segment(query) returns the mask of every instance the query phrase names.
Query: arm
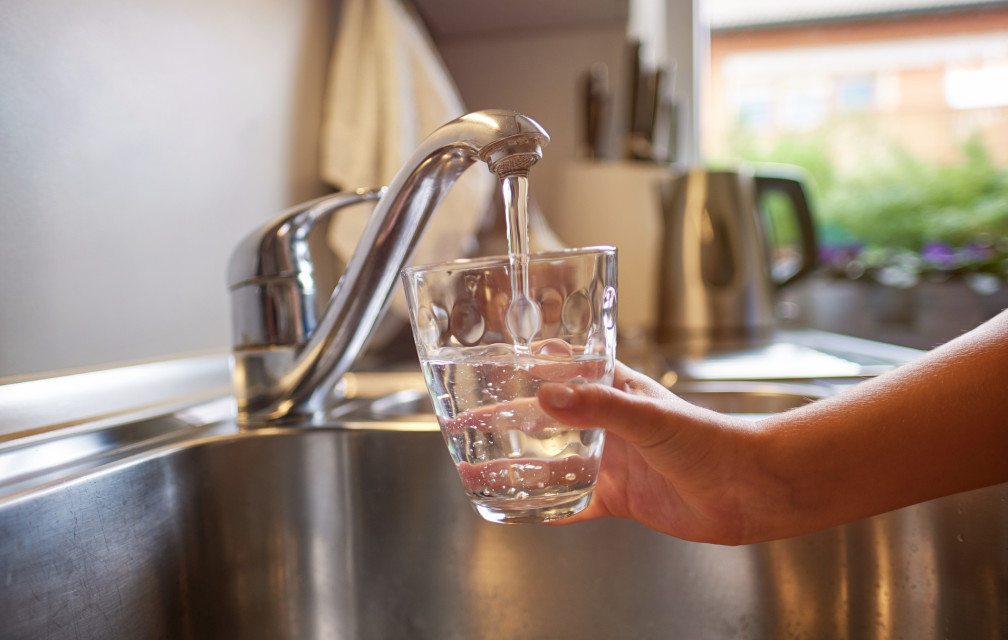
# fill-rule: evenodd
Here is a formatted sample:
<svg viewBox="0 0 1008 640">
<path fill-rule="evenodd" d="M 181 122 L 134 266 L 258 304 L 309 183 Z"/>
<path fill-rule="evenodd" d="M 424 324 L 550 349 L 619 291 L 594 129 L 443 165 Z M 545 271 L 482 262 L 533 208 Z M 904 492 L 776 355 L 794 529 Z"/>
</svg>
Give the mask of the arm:
<svg viewBox="0 0 1008 640">
<path fill-rule="evenodd" d="M 1008 311 L 989 322 L 901 368 L 858 385 L 837 396 L 765 421 L 766 448 L 763 460 L 769 473 L 776 467 L 778 478 L 791 489 L 789 516 L 776 525 L 782 528 L 818 529 L 946 495 L 1008 481 Z"/>
<path fill-rule="evenodd" d="M 973 331 L 899 369 L 860 384 L 835 397 L 753 423 L 707 411 L 684 402 L 652 380 L 621 366 L 613 388 L 587 385 L 547 385 L 539 395 L 541 406 L 554 418 L 575 426 L 604 426 L 609 433 L 595 500 L 576 520 L 613 515 L 632 518 L 665 533 L 689 539 L 732 544 L 747 543 L 802 534 L 951 493 L 1008 481 L 1008 315 L 1007 311 Z"/>
</svg>

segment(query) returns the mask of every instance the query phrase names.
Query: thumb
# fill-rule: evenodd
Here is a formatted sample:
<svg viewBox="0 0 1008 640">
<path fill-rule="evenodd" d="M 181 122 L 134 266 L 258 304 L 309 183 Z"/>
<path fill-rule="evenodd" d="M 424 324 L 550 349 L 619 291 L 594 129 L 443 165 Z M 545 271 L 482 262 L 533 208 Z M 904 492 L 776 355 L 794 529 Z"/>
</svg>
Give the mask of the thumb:
<svg viewBox="0 0 1008 640">
<path fill-rule="evenodd" d="M 669 428 L 667 412 L 655 398 L 644 395 L 631 394 L 612 387 L 594 384 L 574 384 L 546 383 L 538 391 L 539 403 L 544 412 L 557 421 L 578 428 L 604 428 L 631 444 L 644 448 L 650 448 L 667 441 L 675 430 Z M 668 399 L 676 399 L 670 393 Z"/>
</svg>

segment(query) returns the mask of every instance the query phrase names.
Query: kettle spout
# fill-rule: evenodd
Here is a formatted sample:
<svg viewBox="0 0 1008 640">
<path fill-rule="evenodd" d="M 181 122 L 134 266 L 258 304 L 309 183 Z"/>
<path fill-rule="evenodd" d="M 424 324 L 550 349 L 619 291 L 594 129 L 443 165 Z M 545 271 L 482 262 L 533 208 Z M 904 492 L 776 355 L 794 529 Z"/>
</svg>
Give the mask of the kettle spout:
<svg viewBox="0 0 1008 640">
<path fill-rule="evenodd" d="M 408 262 L 430 217 L 459 176 L 479 159 L 501 178 L 525 174 L 539 160 L 550 137 L 538 122 L 514 111 L 488 110 L 472 112 L 442 126 L 423 141 L 385 190 L 338 194 L 296 207 L 246 238 L 233 253 L 228 271 L 232 300 L 234 377 L 239 423 L 246 428 L 290 421 L 304 422 L 319 418 L 340 398 L 338 383 L 364 349 L 391 296 L 399 271 Z M 305 268 L 291 268 L 290 262 L 307 253 L 306 238 L 310 227 L 345 205 L 378 198 L 378 203 L 323 313 L 308 323 L 304 311 L 316 289 L 310 264 Z M 278 334 L 267 329 L 277 325 L 276 318 L 299 318 L 294 330 Z M 279 295 L 262 295 L 266 286 L 282 287 Z"/>
</svg>

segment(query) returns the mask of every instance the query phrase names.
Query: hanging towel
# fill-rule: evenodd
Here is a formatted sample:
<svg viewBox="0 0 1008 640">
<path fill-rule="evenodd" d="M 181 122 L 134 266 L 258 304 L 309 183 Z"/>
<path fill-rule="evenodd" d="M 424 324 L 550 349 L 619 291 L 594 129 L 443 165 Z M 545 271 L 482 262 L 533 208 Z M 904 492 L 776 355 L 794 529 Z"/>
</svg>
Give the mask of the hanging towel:
<svg viewBox="0 0 1008 640">
<path fill-rule="evenodd" d="M 458 91 L 421 22 L 398 0 L 344 0 L 330 67 L 322 130 L 321 167 L 323 180 L 341 189 L 387 185 L 424 138 L 440 126 L 466 113 Z M 491 204 L 497 181 L 479 162 L 461 177 L 430 221 L 414 255 L 413 263 L 442 261 L 465 256 L 473 250 L 476 233 Z M 329 236 L 335 252 L 348 259 L 365 226 L 369 210 L 339 218 Z M 403 302 L 393 304 L 401 314 Z"/>
</svg>

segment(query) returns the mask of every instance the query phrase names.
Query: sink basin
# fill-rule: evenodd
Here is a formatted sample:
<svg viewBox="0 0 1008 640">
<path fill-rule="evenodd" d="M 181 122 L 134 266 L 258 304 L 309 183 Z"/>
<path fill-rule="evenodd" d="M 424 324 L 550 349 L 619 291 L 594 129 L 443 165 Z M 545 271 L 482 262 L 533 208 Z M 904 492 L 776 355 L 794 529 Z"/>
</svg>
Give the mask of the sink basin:
<svg viewBox="0 0 1008 640">
<path fill-rule="evenodd" d="M 1008 495 L 1003 486 L 928 503 L 847 526 L 781 542 L 731 548 L 677 541 L 628 521 L 609 520 L 565 526 L 494 525 L 481 521 L 467 504 L 438 432 L 319 428 L 217 436 L 159 450 L 7 502 L 0 509 L 0 561 L 6 586 L 0 607 L 6 638 L 485 638 L 489 637 L 752 638 L 1003 638 L 1008 631 L 1005 598 L 1008 593 Z"/>
<path fill-rule="evenodd" d="M 19 447 L 19 460 L 37 446 L 55 463 L 30 465 L 0 481 L 0 617 L 4 639 L 69 638 L 203 639 L 454 638 L 834 638 L 991 639 L 1008 637 L 1008 484 L 954 496 L 806 536 L 759 545 L 724 547 L 679 541 L 629 521 L 613 519 L 563 526 L 502 525 L 483 522 L 469 507 L 422 390 L 399 379 L 393 392 L 377 384 L 380 395 L 349 403 L 346 412 L 325 426 L 238 431 L 228 399 L 51 431 L 0 444 L 0 472 L 6 450 Z M 798 406 L 824 390 L 817 385 L 755 386 L 722 384 L 682 386 L 683 397 L 742 414 L 759 414 Z M 78 451 L 77 459 L 53 458 L 53 451 Z"/>
<path fill-rule="evenodd" d="M 812 384 L 748 381 L 691 381 L 677 382 L 671 388 L 678 396 L 696 405 L 716 411 L 754 419 L 796 408 L 834 393 L 830 387 Z M 347 420 L 360 421 L 429 424 L 435 421 L 432 405 L 425 389 L 414 387 L 393 393 L 344 416 Z"/>
<path fill-rule="evenodd" d="M 689 402 L 714 411 L 754 418 L 786 411 L 803 406 L 818 399 L 831 395 L 832 390 L 826 387 L 812 384 L 771 382 L 733 381 L 688 381 L 672 385 L 671 390 Z"/>
</svg>

